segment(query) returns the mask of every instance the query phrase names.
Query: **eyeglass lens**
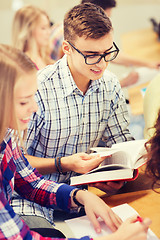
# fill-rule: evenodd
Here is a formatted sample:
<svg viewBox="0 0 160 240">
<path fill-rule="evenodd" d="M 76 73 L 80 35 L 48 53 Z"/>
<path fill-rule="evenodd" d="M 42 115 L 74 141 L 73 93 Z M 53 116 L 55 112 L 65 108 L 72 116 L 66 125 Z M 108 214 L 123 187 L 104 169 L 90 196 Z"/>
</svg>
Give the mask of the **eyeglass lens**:
<svg viewBox="0 0 160 240">
<path fill-rule="evenodd" d="M 89 64 L 94 64 L 100 62 L 100 61 L 103 57 L 98 55 L 96 56 L 97 55 L 93 55 L 91 56 L 87 56 L 86 59 L 86 63 Z M 107 62 L 112 60 L 115 59 L 115 58 L 117 55 L 118 54 L 117 51 L 113 51 L 115 52 L 110 52 L 112 53 L 105 55 L 107 56 L 104 56 L 105 61 Z"/>
</svg>

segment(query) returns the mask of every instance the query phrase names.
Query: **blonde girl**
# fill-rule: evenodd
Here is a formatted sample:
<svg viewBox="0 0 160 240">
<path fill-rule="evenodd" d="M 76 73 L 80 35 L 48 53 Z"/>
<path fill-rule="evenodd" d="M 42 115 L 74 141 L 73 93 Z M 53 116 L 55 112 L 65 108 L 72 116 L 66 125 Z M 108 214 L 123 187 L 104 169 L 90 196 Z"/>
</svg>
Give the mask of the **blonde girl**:
<svg viewBox="0 0 160 240">
<path fill-rule="evenodd" d="M 39 8 L 35 6 L 30 5 L 21 8 L 16 12 L 13 20 L 12 29 L 12 45 L 26 53 L 32 60 L 34 62 L 38 69 L 44 68 L 46 65 L 55 63 L 54 62 L 50 56 L 49 38 L 50 36 L 50 22 L 49 17 L 46 12 Z"/>
</svg>

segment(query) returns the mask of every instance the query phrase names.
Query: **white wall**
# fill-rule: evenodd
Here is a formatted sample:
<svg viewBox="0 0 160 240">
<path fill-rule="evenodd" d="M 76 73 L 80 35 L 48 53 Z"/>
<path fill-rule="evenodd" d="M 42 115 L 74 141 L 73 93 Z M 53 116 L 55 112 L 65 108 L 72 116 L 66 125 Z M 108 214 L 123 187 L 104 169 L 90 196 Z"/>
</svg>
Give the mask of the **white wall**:
<svg viewBox="0 0 160 240">
<path fill-rule="evenodd" d="M 140 0 L 137 4 L 136 0 L 132 2 L 133 1 L 129 0 L 124 3 L 120 3 L 120 0 L 119 0 L 117 6 L 113 11 L 112 17 L 112 21 L 115 31 L 114 30 L 117 41 L 120 41 L 120 35 L 126 32 L 145 28 L 152 27 L 150 20 L 150 18 L 154 17 L 158 21 L 160 21 L 160 0 L 155 1 L 153 0 L 144 2 Z"/>
<path fill-rule="evenodd" d="M 120 42 L 120 35 L 125 32 L 130 31 L 137 29 L 146 28 L 151 26 L 149 19 L 151 17 L 156 17 L 157 20 L 160 21 L 160 0 L 117 0 L 117 7 L 113 10 L 112 19 L 113 24 L 115 31 L 115 37 L 116 41 Z M 42 8 L 47 11 L 52 21 L 57 22 L 63 19 L 65 12 L 75 5 L 81 2 L 79 0 L 16 0 L 21 1 L 25 4 L 33 4 L 38 6 Z M 10 43 L 11 35 L 11 30 L 12 20 L 14 15 L 14 11 L 12 10 L 12 6 L 13 0 L 0 0 L 0 43 Z"/>
</svg>

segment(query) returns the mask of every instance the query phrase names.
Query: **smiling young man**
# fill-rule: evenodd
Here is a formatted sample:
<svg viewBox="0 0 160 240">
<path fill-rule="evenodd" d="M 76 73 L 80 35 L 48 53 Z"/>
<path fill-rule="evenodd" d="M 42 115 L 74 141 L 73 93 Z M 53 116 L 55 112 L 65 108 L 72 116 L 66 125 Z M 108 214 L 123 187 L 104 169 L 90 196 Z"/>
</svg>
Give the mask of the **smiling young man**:
<svg viewBox="0 0 160 240">
<path fill-rule="evenodd" d="M 38 91 L 36 95 L 36 99 L 39 109 L 33 116 L 29 124 L 27 141 L 28 159 L 33 167 L 37 168 L 40 173 L 45 174 L 46 178 L 62 182 L 69 183 L 70 177 L 76 174 L 82 174 L 99 165 L 100 161 L 98 157 L 94 161 L 88 157 L 83 158 L 69 155 L 84 152 L 89 153 L 91 147 L 96 147 L 101 139 L 106 142 L 106 146 L 110 146 L 114 143 L 126 141 L 133 139 L 128 129 L 129 118 L 124 96 L 118 80 L 115 75 L 106 70 L 108 63 L 116 57 L 119 51 L 117 46 L 113 41 L 113 31 L 111 21 L 100 7 L 89 3 L 76 5 L 66 15 L 64 21 L 64 40 L 63 45 L 64 57 L 53 65 L 48 66 L 39 72 L 38 77 Z M 123 182 L 108 182 L 106 183 L 99 183 L 94 186 L 110 194 L 114 193 L 123 186 Z M 21 214 L 26 214 L 30 205 L 34 214 L 38 215 L 42 211 L 39 206 L 28 203 L 27 208 L 23 207 Z M 47 209 L 49 215 L 48 219 L 52 222 L 51 215 L 51 209 Z M 24 199 L 23 201 L 16 206 L 24 206 Z M 47 211 L 44 208 L 42 216 Z"/>
<path fill-rule="evenodd" d="M 68 65 L 71 72 L 73 78 L 77 86 L 82 92 L 83 92 L 84 96 L 88 89 L 91 84 L 91 81 L 93 81 L 101 78 L 109 62 L 108 61 L 110 60 L 118 54 L 118 48 L 114 49 L 116 45 L 113 43 L 113 39 L 112 32 L 109 32 L 109 33 L 99 39 L 97 45 L 97 38 L 96 40 L 91 38 L 81 37 L 77 37 L 76 40 L 71 39 L 70 41 L 65 40 L 63 43 L 63 50 L 66 55 L 67 55 L 68 61 Z M 74 46 L 73 44 L 72 42 L 74 42 Z M 82 49 L 81 51 L 78 49 Z"/>
</svg>

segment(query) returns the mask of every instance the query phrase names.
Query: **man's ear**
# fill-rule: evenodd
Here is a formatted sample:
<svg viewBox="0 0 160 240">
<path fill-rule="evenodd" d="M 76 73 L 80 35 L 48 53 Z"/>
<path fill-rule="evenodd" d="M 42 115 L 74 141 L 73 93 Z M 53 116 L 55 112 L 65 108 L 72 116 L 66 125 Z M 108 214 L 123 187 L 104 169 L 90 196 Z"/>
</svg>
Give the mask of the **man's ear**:
<svg viewBox="0 0 160 240">
<path fill-rule="evenodd" d="M 68 42 L 64 40 L 62 44 L 62 47 L 64 54 L 68 54 L 69 55 L 71 51 L 71 47 Z"/>
</svg>

